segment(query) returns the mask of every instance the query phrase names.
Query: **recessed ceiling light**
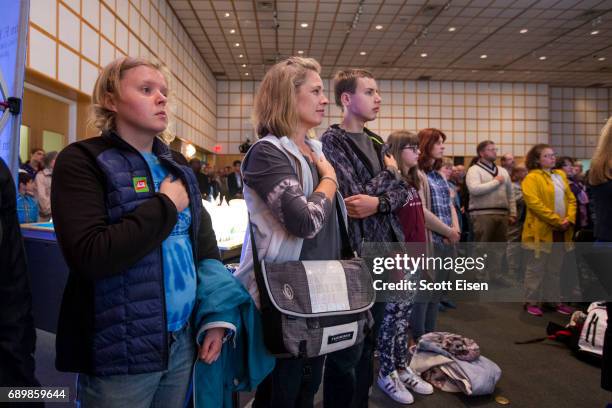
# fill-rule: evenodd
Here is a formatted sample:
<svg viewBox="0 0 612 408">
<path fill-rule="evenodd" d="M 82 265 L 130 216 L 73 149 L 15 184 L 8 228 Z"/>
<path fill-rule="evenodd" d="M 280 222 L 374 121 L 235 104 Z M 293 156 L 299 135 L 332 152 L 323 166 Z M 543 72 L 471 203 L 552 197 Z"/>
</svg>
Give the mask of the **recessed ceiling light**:
<svg viewBox="0 0 612 408">
<path fill-rule="evenodd" d="M 242 58 L 244 57 L 243 54 L 238 54 L 240 55 L 237 57 Z"/>
<path fill-rule="evenodd" d="M 249 73 L 247 72 L 246 71 L 245 76 L 249 76 Z"/>
<path fill-rule="evenodd" d="M 448 30 L 449 32 L 453 32 L 456 31 L 456 27 L 449 27 Z"/>
<path fill-rule="evenodd" d="M 303 50 L 298 50 L 298 54 L 302 55 L 304 52 Z"/>
<path fill-rule="evenodd" d="M 230 17 L 230 13 L 228 12 L 227 12 L 223 15 L 226 17 Z"/>
<path fill-rule="evenodd" d="M 477 70 L 471 70 L 472 73 L 476 73 L 479 71 Z"/>
<path fill-rule="evenodd" d="M 483 54 L 479 57 L 482 59 L 486 59 L 488 56 L 485 54 Z"/>
<path fill-rule="evenodd" d="M 545 60 L 548 58 L 545 56 L 541 56 L 540 55 L 539 60 Z"/>
<path fill-rule="evenodd" d="M 376 30 L 380 30 L 384 27 L 381 25 L 377 25 L 375 26 Z"/>
<path fill-rule="evenodd" d="M 361 56 L 365 56 L 367 53 L 365 51 L 361 51 L 360 54 Z"/>
<path fill-rule="evenodd" d="M 248 66 L 246 64 L 242 64 L 242 67 L 245 68 Z"/>
<path fill-rule="evenodd" d="M 230 34 L 233 34 L 237 31 L 235 29 L 231 29 L 230 32 Z"/>
<path fill-rule="evenodd" d="M 500 70 L 496 72 L 499 74 L 502 74 L 506 72 L 504 70 Z"/>
<path fill-rule="evenodd" d="M 420 56 L 424 58 L 428 56 L 428 54 L 426 53 L 421 53 Z"/>
<path fill-rule="evenodd" d="M 239 44 L 238 42 L 234 44 L 235 47 L 239 47 L 240 46 L 240 42 Z"/>
<path fill-rule="evenodd" d="M 303 28 L 307 28 L 308 27 L 308 23 L 302 23 L 299 25 Z"/>
<path fill-rule="evenodd" d="M 599 34 L 599 30 L 594 30 L 590 32 L 590 35 L 595 35 Z"/>
<path fill-rule="evenodd" d="M 524 28 L 519 31 L 520 34 L 524 34 L 528 32 L 528 29 Z"/>
<path fill-rule="evenodd" d="M 598 61 L 605 61 L 606 59 L 606 57 L 600 57 L 599 56 Z"/>
</svg>

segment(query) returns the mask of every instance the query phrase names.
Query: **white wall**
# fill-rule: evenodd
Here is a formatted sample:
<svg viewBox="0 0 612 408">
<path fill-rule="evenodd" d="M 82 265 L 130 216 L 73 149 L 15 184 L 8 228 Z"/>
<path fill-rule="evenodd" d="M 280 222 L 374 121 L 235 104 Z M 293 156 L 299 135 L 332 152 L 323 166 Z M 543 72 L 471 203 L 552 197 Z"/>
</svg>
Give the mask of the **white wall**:
<svg viewBox="0 0 612 408">
<path fill-rule="evenodd" d="M 27 61 L 28 68 L 78 91 L 90 95 L 100 69 L 114 59 L 124 55 L 137 56 L 159 61 L 167 65 L 172 74 L 170 86 L 175 95 L 175 120 L 172 128 L 177 135 L 211 151 L 216 143 L 216 80 L 165 0 L 31 0 L 29 38 Z"/>
</svg>

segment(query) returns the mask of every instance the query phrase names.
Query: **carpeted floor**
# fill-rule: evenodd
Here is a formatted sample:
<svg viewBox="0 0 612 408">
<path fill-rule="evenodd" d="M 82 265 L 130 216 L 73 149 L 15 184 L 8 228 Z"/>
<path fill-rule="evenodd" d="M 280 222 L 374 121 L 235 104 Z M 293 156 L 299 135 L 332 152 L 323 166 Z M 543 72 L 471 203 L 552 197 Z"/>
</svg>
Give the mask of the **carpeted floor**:
<svg viewBox="0 0 612 408">
<path fill-rule="evenodd" d="M 429 408 L 476 407 L 501 407 L 495 400 L 495 396 L 503 396 L 510 401 L 509 406 L 524 408 L 604 408 L 608 402 L 612 400 L 612 395 L 600 388 L 600 369 L 581 361 L 574 357 L 565 345 L 549 341 L 524 345 L 515 345 L 514 341 L 527 340 L 546 336 L 545 328 L 550 320 L 565 325 L 569 319 L 554 312 L 545 313 L 543 317 L 533 317 L 524 312 L 520 304 L 514 303 L 460 303 L 457 309 L 450 309 L 438 315 L 438 330 L 458 333 L 473 339 L 480 345 L 481 353 L 498 364 L 502 370 L 502 376 L 493 395 L 488 397 L 470 397 L 442 392 L 438 390 L 431 396 L 415 396 L 414 406 Z M 370 407 L 400 407 L 375 386 L 370 399 Z"/>
<path fill-rule="evenodd" d="M 503 373 L 494 395 L 485 397 L 469 397 L 437 391 L 431 396 L 416 395 L 414 406 L 429 408 L 478 407 L 500 407 L 494 398 L 501 395 L 510 401 L 509 406 L 523 408 L 604 408 L 612 399 L 612 395 L 599 387 L 600 369 L 576 359 L 564 345 L 550 341 L 524 345 L 514 345 L 515 341 L 544 337 L 546 325 L 550 320 L 564 325 L 569 318 L 550 311 L 540 318 L 527 315 L 518 303 L 460 303 L 457 309 L 451 309 L 439 314 L 438 330 L 458 333 L 474 339 L 480 346 L 482 354 L 494 361 L 501 367 Z M 56 385 L 71 386 L 73 396 L 75 376 L 57 372 L 53 369 L 54 349 L 54 334 L 38 330 L 37 373 L 39 380 L 45 385 Z M 375 384 L 370 399 L 370 407 L 400 407 L 379 390 Z M 242 394 L 240 398 L 243 406 L 250 400 L 251 395 Z M 322 407 L 321 396 L 319 392 L 316 407 Z M 52 405 L 61 408 L 59 404 Z"/>
</svg>

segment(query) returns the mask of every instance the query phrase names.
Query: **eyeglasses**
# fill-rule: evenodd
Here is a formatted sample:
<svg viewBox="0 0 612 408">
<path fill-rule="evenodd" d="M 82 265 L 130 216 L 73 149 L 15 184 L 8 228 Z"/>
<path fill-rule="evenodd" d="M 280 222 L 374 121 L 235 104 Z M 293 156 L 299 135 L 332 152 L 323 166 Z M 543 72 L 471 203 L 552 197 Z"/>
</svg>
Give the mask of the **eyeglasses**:
<svg viewBox="0 0 612 408">
<path fill-rule="evenodd" d="M 402 150 L 408 149 L 412 151 L 413 153 L 417 153 L 421 151 L 420 150 L 418 146 L 414 145 L 406 145 Z"/>
</svg>

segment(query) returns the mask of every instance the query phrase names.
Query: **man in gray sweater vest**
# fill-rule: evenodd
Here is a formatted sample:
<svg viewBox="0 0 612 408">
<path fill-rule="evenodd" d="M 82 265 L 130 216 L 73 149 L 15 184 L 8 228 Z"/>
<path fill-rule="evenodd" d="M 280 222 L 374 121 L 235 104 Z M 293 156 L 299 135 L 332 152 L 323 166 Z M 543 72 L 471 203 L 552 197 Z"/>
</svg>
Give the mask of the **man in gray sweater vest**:
<svg viewBox="0 0 612 408">
<path fill-rule="evenodd" d="M 469 202 L 469 210 L 473 231 L 474 241 L 483 243 L 496 242 L 506 242 L 508 225 L 516 223 L 516 207 L 511 180 L 507 171 L 502 167 L 496 166 L 495 162 L 497 155 L 497 150 L 493 141 L 487 140 L 478 144 L 477 149 L 478 161 L 468 169 L 466 176 L 466 184 L 470 195 Z M 490 279 L 506 286 L 511 284 L 507 278 L 501 275 L 499 266 L 501 262 L 501 247 L 496 246 L 495 248 L 490 248 L 486 271 Z"/>
</svg>

